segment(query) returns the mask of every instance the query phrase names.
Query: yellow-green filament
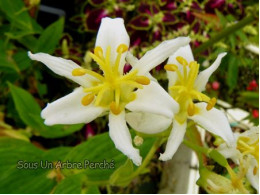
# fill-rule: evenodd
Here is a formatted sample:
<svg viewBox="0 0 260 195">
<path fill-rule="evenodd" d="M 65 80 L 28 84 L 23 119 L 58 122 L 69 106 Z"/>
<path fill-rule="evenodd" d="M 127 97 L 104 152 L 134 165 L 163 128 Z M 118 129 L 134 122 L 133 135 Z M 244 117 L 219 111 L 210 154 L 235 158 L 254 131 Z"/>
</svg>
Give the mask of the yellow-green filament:
<svg viewBox="0 0 260 195">
<path fill-rule="evenodd" d="M 182 66 L 178 68 L 178 66 L 174 64 L 168 64 L 164 66 L 165 70 L 170 71 L 176 72 L 177 76 L 177 78 L 173 86 L 170 86 L 169 88 L 171 96 L 179 103 L 180 107 L 180 111 L 175 116 L 175 118 L 179 121 L 184 121 L 186 120 L 186 116 L 192 116 L 199 112 L 198 107 L 197 109 L 196 104 L 193 103 L 194 99 L 196 101 L 205 102 L 207 103 L 207 107 L 205 108 L 209 111 L 210 110 L 215 106 L 216 102 L 216 98 L 211 99 L 207 96 L 196 89 L 196 86 L 194 86 L 199 70 L 200 65 L 195 61 L 188 62 L 187 60 L 180 56 L 176 57 L 176 59 Z"/>
<path fill-rule="evenodd" d="M 124 75 L 120 69 L 119 71 L 122 54 L 128 50 L 128 46 L 124 44 L 120 44 L 116 49 L 116 54 L 115 59 L 111 59 L 111 53 L 115 51 L 112 51 L 110 46 L 106 47 L 105 51 L 99 46 L 95 47 L 94 53 L 89 53 L 89 55 L 99 66 L 103 73 L 102 75 L 90 70 L 85 69 L 81 68 L 77 68 L 72 71 L 72 76 L 78 76 L 89 75 L 93 77 L 99 81 L 92 81 L 92 87 L 85 87 L 83 92 L 89 93 L 81 99 L 81 104 L 86 106 L 94 101 L 95 106 L 99 106 L 107 108 L 110 108 L 111 112 L 116 115 L 120 113 L 126 104 L 132 101 L 136 98 L 135 89 L 142 89 L 144 85 L 150 85 L 150 79 L 145 76 L 138 75 L 138 70 L 134 70 Z"/>
<path fill-rule="evenodd" d="M 259 163 L 259 140 L 258 138 L 255 142 L 251 143 L 251 141 L 249 137 L 239 137 L 238 141 L 237 142 L 237 149 L 244 155 L 250 154 L 255 157 L 255 158 Z"/>
</svg>

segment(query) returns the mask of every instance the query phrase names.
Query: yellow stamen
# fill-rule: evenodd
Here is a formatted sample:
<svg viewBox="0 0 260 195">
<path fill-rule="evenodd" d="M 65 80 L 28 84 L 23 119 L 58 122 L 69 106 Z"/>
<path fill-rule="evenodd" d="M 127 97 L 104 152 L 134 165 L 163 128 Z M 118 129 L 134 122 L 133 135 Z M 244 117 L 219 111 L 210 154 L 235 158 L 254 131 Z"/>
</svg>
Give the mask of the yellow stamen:
<svg viewBox="0 0 260 195">
<path fill-rule="evenodd" d="M 217 98 L 212 98 L 208 103 L 206 108 L 207 110 L 208 111 L 212 109 L 215 105 L 217 100 L 215 99 Z"/>
<path fill-rule="evenodd" d="M 112 102 L 111 102 L 110 106 L 110 110 L 111 110 L 113 114 L 118 115 L 121 111 L 119 105 L 118 107 L 114 101 Z"/>
<path fill-rule="evenodd" d="M 174 64 L 168 64 L 164 66 L 164 69 L 168 71 L 173 71 L 173 72 L 177 70 L 178 70 L 178 66 Z"/>
<path fill-rule="evenodd" d="M 137 82 L 140 84 L 145 85 L 149 85 L 150 83 L 150 79 L 148 77 L 144 76 L 137 76 L 135 80 Z"/>
<path fill-rule="evenodd" d="M 100 46 L 96 46 L 98 47 L 95 47 L 94 52 L 94 54 L 98 57 L 102 59 L 103 57 L 103 50 Z"/>
<path fill-rule="evenodd" d="M 256 175 L 257 173 L 258 168 L 255 166 L 253 170 L 253 174 Z"/>
<path fill-rule="evenodd" d="M 128 46 L 125 44 L 120 44 L 117 48 L 117 53 L 123 53 L 127 51 L 128 50 Z"/>
<path fill-rule="evenodd" d="M 176 58 L 176 59 L 181 65 L 186 66 L 188 65 L 188 61 L 187 63 L 186 59 L 182 58 L 184 57 L 179 56 L 177 57 Z"/>
<path fill-rule="evenodd" d="M 94 95 L 93 94 L 89 94 L 85 96 L 84 96 L 81 101 L 82 105 L 86 106 L 90 104 L 94 99 Z"/>
<path fill-rule="evenodd" d="M 196 64 L 198 63 L 195 61 L 191 61 L 188 66 L 190 67 L 190 68 Z"/>
<path fill-rule="evenodd" d="M 86 70 L 82 68 L 75 68 L 77 69 L 73 69 L 72 74 L 74 76 L 82 76 L 86 74 Z"/>
<path fill-rule="evenodd" d="M 195 113 L 195 107 L 194 103 L 190 103 L 188 106 L 188 107 L 187 111 L 189 116 L 193 116 Z"/>
</svg>

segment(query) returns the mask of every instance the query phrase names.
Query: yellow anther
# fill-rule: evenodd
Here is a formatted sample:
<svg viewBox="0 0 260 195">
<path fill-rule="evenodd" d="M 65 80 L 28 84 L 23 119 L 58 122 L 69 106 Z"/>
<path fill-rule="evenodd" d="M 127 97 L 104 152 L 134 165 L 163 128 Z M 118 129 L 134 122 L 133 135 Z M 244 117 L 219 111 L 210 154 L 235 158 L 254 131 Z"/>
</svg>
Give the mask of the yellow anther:
<svg viewBox="0 0 260 195">
<path fill-rule="evenodd" d="M 188 106 L 188 107 L 187 111 L 189 116 L 193 116 L 195 113 L 195 105 L 192 103 L 191 102 Z"/>
<path fill-rule="evenodd" d="M 258 168 L 255 166 L 253 170 L 253 174 L 256 175 L 257 173 Z"/>
<path fill-rule="evenodd" d="M 215 105 L 217 100 L 215 99 L 217 98 L 213 98 L 211 99 L 210 99 L 208 103 L 206 108 L 207 110 L 208 111 L 212 109 Z"/>
<path fill-rule="evenodd" d="M 117 53 L 123 53 L 127 51 L 128 50 L 128 46 L 125 44 L 120 44 L 117 48 Z"/>
<path fill-rule="evenodd" d="M 111 110 L 113 114 L 118 115 L 121 111 L 119 106 L 114 102 L 114 101 L 110 103 L 110 110 Z"/>
<path fill-rule="evenodd" d="M 90 104 L 94 99 L 94 95 L 93 94 L 89 94 L 85 96 L 84 96 L 81 101 L 82 105 L 86 106 Z"/>
<path fill-rule="evenodd" d="M 86 70 L 82 68 L 77 68 L 73 70 L 72 73 L 73 76 L 81 76 L 86 74 Z"/>
<path fill-rule="evenodd" d="M 177 59 L 176 60 L 181 64 L 185 66 L 189 65 L 187 64 L 189 63 L 185 60 L 187 59 L 182 58 L 184 57 L 179 56 L 175 58 Z"/>
<path fill-rule="evenodd" d="M 191 61 L 189 64 L 190 69 L 192 66 L 193 66 L 197 64 L 197 62 L 195 61 Z"/>
<path fill-rule="evenodd" d="M 98 46 L 94 48 L 94 54 L 100 58 L 103 58 L 103 49 L 99 46 Z"/>
<path fill-rule="evenodd" d="M 144 85 L 149 85 L 150 83 L 150 79 L 148 77 L 144 76 L 137 76 L 135 80 L 137 83 Z"/>
<path fill-rule="evenodd" d="M 177 70 L 178 70 L 178 66 L 174 64 L 168 64 L 164 66 L 164 69 L 168 71 L 173 71 L 173 72 Z"/>
</svg>

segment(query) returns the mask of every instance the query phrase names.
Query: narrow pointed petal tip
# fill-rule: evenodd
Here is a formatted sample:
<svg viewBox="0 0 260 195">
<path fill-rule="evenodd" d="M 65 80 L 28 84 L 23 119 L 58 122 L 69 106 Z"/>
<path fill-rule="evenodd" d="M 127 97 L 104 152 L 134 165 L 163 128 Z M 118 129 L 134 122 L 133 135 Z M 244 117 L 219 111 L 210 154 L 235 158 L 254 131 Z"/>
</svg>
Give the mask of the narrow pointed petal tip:
<svg viewBox="0 0 260 195">
<path fill-rule="evenodd" d="M 173 156 L 179 147 L 182 142 L 186 131 L 187 123 L 180 124 L 176 121 L 173 122 L 173 127 L 171 131 L 170 135 L 167 142 L 165 152 L 162 154 L 160 154 L 159 160 L 166 161 L 172 159 Z"/>
<path fill-rule="evenodd" d="M 147 52 L 146 53 L 136 64 L 137 65 L 133 68 L 138 70 L 138 74 L 140 75 L 144 75 L 155 67 L 163 62 L 172 55 L 180 48 L 189 44 L 190 40 L 190 38 L 188 37 L 180 37 L 170 40 L 164 41 L 156 47 L 153 49 Z"/>
<path fill-rule="evenodd" d="M 225 57 L 227 53 L 225 52 L 221 53 L 220 53 L 217 58 L 211 66 L 199 73 L 199 74 L 195 82 L 196 89 L 199 91 L 204 91 L 205 89 L 206 84 L 207 84 L 210 77 L 213 73 L 220 65 L 223 57 Z"/>
<path fill-rule="evenodd" d="M 109 117 L 109 133 L 110 137 L 114 143 L 116 148 L 123 153 L 130 159 L 131 159 L 136 166 L 140 166 L 142 161 L 142 157 L 141 157 L 138 149 L 134 148 L 132 144 L 132 140 L 131 135 L 128 128 L 126 124 L 125 115 L 125 111 L 123 111 L 118 115 L 114 115 L 114 114 L 110 112 Z"/>
</svg>

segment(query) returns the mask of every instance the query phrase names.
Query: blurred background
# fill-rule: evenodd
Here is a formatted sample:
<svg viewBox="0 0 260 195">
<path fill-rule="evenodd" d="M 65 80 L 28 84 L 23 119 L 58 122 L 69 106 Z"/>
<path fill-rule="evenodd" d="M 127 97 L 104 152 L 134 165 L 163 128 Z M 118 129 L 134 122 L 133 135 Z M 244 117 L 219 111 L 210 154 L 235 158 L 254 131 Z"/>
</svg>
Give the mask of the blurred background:
<svg viewBox="0 0 260 195">
<path fill-rule="evenodd" d="M 0 193 L 56 193 L 60 192 L 69 193 L 70 191 L 59 191 L 79 178 L 73 178 L 62 183 L 62 187 L 57 187 L 65 175 L 74 175 L 70 172 L 53 172 L 42 170 L 28 173 L 15 169 L 15 164 L 20 158 L 29 161 L 38 160 L 45 156 L 48 160 L 69 159 L 77 159 L 74 150 L 81 152 L 80 145 L 96 135 L 107 133 L 107 117 L 102 117 L 88 124 L 83 124 L 67 126 L 61 125 L 50 127 L 45 126 L 40 116 L 40 112 L 47 104 L 71 92 L 77 85 L 68 80 L 56 75 L 40 63 L 30 60 L 27 55 L 28 50 L 33 53 L 42 52 L 72 60 L 83 67 L 98 71 L 98 66 L 88 57 L 88 52 L 93 50 L 98 28 L 103 17 L 123 17 L 130 39 L 130 51 L 139 58 L 147 51 L 156 46 L 162 41 L 180 36 L 189 36 L 195 59 L 201 64 L 201 71 L 209 66 L 220 52 L 228 52 L 220 67 L 210 79 L 206 91 L 208 95 L 226 102 L 218 106 L 225 110 L 239 107 L 243 112 L 243 120 L 247 120 L 246 125 L 239 120 L 233 119 L 231 124 L 234 131 L 239 131 L 249 124 L 258 125 L 259 119 L 259 2 L 255 0 L 156 0 L 152 1 L 144 0 L 28 0 L 0 0 L 0 138 Z M 150 167 L 150 173 L 139 178 L 126 188 L 115 188 L 114 192 L 156 193 L 159 189 L 160 177 L 162 173 L 162 164 L 156 156 Z M 152 75 L 157 78 L 160 84 L 167 90 L 167 78 L 163 63 L 151 71 Z M 93 187 L 90 181 L 91 185 L 81 185 L 70 189 L 73 193 L 88 192 L 100 192 L 107 193 L 109 189 Z M 125 64 L 125 73 L 131 69 L 131 65 Z M 109 172 L 107 178 L 113 173 Z"/>
</svg>

